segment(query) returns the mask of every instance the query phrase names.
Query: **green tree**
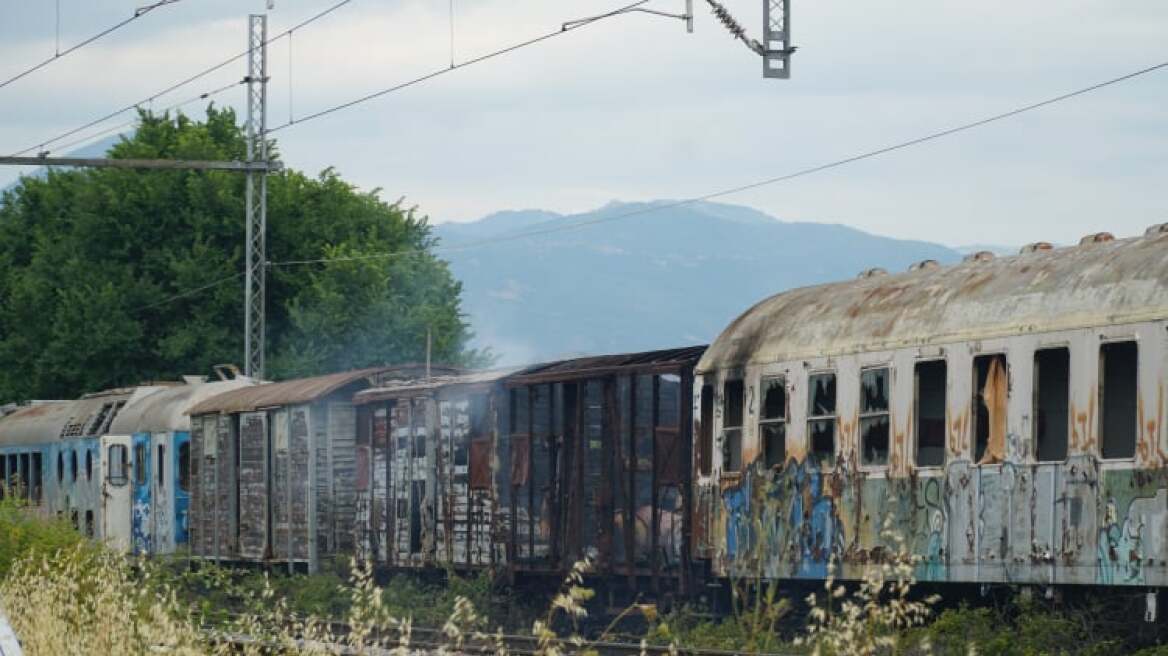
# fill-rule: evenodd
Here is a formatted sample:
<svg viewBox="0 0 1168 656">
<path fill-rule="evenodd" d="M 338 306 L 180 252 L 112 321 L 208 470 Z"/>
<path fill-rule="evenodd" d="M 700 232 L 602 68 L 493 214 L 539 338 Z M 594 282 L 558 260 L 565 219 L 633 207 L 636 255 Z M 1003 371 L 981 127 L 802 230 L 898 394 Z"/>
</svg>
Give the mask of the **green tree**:
<svg viewBox="0 0 1168 656">
<path fill-rule="evenodd" d="M 44 178 L 26 177 L 0 200 L 0 401 L 70 396 L 110 386 L 208 371 L 212 364 L 239 361 L 242 355 L 244 178 L 238 173 L 217 171 L 139 171 L 108 169 L 53 169 Z M 269 261 L 340 260 L 269 268 L 267 330 L 268 376 L 277 378 L 424 359 L 427 329 L 432 332 L 434 361 L 478 365 L 490 356 L 467 349 L 471 333 L 460 308 L 461 285 L 433 252 L 435 243 L 426 219 L 411 209 L 381 201 L 378 191 L 360 192 L 329 168 L 314 178 L 290 169 L 268 177 L 268 257 Z M 128 158 L 243 159 L 246 141 L 232 110 L 209 108 L 205 120 L 142 113 L 135 135 L 112 147 L 109 156 Z"/>
</svg>

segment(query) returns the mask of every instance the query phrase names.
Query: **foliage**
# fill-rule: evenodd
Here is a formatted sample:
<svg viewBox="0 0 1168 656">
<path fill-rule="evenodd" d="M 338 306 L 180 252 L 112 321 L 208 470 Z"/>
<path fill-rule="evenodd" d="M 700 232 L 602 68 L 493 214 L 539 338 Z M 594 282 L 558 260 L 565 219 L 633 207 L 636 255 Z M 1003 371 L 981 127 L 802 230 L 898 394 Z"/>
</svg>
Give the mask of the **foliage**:
<svg viewBox="0 0 1168 656">
<path fill-rule="evenodd" d="M 244 175 L 225 171 L 141 171 L 114 169 L 53 169 L 43 178 L 26 177 L 0 200 L 0 358 L 0 399 L 65 398 L 110 386 L 208 371 L 213 364 L 238 361 L 242 351 L 244 226 Z M 269 267 L 267 317 L 269 375 L 306 375 L 371 365 L 424 359 L 427 329 L 433 333 L 433 360 L 458 364 L 481 363 L 483 354 L 466 351 L 470 332 L 460 309 L 461 286 L 433 253 L 435 243 L 428 221 L 414 210 L 380 200 L 377 190 L 362 193 L 329 168 L 314 178 L 289 169 L 269 176 L 267 256 L 273 262 L 352 258 L 341 262 Z M 110 149 L 114 158 L 243 159 L 246 141 L 232 110 L 209 107 L 204 121 L 142 112 L 136 134 Z"/>
<path fill-rule="evenodd" d="M 103 549 L 93 549 L 79 544 L 50 555 L 40 553 L 16 563 L 9 576 L 0 583 L 0 601 L 28 656 L 62 656 L 72 654 L 142 654 L 158 651 L 181 655 L 207 653 L 203 636 L 190 614 L 181 607 L 165 585 L 153 580 L 149 568 L 138 570 L 131 568 L 122 556 Z"/>
<path fill-rule="evenodd" d="M 810 645 L 815 655 L 872 655 L 894 653 L 902 642 L 905 630 L 925 623 L 940 598 L 913 599 L 911 589 L 915 582 L 914 570 L 919 557 L 911 553 L 900 535 L 890 530 L 887 522 L 881 535 L 892 546 L 884 560 L 869 567 L 857 590 L 850 594 L 845 586 L 836 583 L 830 574 L 824 585 L 824 593 L 810 596 L 807 602 L 811 607 L 806 635 L 797 639 L 796 644 Z M 926 639 L 920 646 L 927 653 L 930 647 Z"/>
<path fill-rule="evenodd" d="M 85 543 L 81 535 L 76 531 L 63 519 L 42 517 L 35 514 L 33 508 L 11 494 L 4 494 L 0 501 L 0 581 L 6 576 L 16 562 L 41 555 L 52 554 L 59 550 L 74 547 Z"/>
</svg>

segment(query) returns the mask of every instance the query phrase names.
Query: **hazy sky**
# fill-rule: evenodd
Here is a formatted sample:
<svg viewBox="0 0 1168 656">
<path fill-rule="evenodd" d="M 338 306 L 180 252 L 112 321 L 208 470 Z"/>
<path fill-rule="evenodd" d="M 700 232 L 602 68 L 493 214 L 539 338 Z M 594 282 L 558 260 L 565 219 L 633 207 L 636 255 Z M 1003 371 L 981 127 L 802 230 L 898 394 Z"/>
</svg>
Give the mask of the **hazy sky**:
<svg viewBox="0 0 1168 656">
<path fill-rule="evenodd" d="M 542 208 L 565 212 L 589 210 L 610 201 L 690 197 L 790 172 L 1013 108 L 1167 60 L 1168 4 L 1164 0 L 1008 2 L 794 0 L 792 24 L 796 52 L 791 80 L 762 79 L 760 62 L 713 19 L 704 0 L 695 0 L 696 33 L 686 35 L 683 23 L 640 14 L 618 17 L 276 134 L 286 164 L 314 172 L 331 165 L 363 188 L 382 187 L 387 198 L 405 197 L 437 221 L 470 220 L 499 209 Z M 1090 231 L 1138 234 L 1151 223 L 1168 221 L 1168 69 L 985 128 L 817 175 L 721 199 L 755 207 L 784 219 L 843 223 L 873 232 L 958 245 L 972 243 L 1073 242 Z M 0 152 L 12 153 L 143 97 L 244 49 L 246 12 L 265 10 L 265 0 L 184 0 L 153 12 L 110 36 L 0 91 Z M 288 121 L 290 76 L 293 112 L 300 116 L 449 64 L 448 0 L 355 0 L 323 20 L 271 47 L 271 125 Z M 554 29 L 563 21 L 608 11 L 624 0 L 454 0 L 455 58 L 461 60 Z M 0 0 L 0 80 L 53 54 L 55 13 L 53 0 Z M 127 16 L 148 0 L 61 0 L 61 44 L 69 45 Z M 333 0 L 275 0 L 268 29 L 275 34 L 332 4 Z M 230 83 L 244 75 L 241 62 L 158 101 L 160 106 Z M 759 36 L 762 0 L 726 0 L 751 35 Z M 655 10 L 682 11 L 683 0 L 652 0 Z M 240 106 L 242 87 L 221 95 L 221 101 Z M 0 187 L 18 173 L 9 168 L 0 171 Z"/>
</svg>

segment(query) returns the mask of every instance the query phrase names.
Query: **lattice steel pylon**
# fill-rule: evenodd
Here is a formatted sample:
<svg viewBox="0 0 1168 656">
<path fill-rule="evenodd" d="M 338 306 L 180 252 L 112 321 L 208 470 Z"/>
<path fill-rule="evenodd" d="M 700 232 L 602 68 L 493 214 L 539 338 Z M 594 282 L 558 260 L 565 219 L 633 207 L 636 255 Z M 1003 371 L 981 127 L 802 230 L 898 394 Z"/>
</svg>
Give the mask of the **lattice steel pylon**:
<svg viewBox="0 0 1168 656">
<path fill-rule="evenodd" d="M 246 185 L 245 324 L 245 375 L 262 379 L 264 370 L 266 246 L 266 213 L 267 187 L 266 172 L 247 172 Z M 266 15 L 249 15 L 248 44 L 247 103 L 247 161 L 268 161 L 266 140 L 267 72 L 266 44 L 267 40 Z"/>
<path fill-rule="evenodd" d="M 790 0 L 762 0 L 764 8 L 763 31 L 763 73 L 764 77 L 788 79 L 790 75 L 790 59 L 794 49 L 790 44 Z"/>
</svg>

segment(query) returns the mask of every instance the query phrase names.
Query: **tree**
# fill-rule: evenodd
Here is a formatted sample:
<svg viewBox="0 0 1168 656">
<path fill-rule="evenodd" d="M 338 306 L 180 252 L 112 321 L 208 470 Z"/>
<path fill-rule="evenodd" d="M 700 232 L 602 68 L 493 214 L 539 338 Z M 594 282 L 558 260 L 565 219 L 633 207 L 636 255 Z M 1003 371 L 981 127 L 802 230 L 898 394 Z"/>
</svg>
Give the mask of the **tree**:
<svg viewBox="0 0 1168 656">
<path fill-rule="evenodd" d="M 65 398 L 106 387 L 209 371 L 210 365 L 241 360 L 243 335 L 244 176 L 225 171 L 140 171 L 109 169 L 51 169 L 44 178 L 26 177 L 0 200 L 0 402 L 30 398 Z M 275 378 L 424 359 L 427 330 L 433 334 L 433 360 L 458 364 L 481 364 L 489 355 L 467 349 L 471 333 L 460 308 L 461 285 L 432 251 L 435 244 L 426 218 L 407 208 L 381 200 L 378 191 L 360 192 L 329 168 L 314 178 L 289 169 L 268 177 L 268 257 L 269 261 L 337 260 L 269 269 L 267 315 L 268 375 Z M 142 112 L 136 133 L 110 149 L 111 158 L 244 159 L 245 139 L 232 110 L 208 108 L 205 121 Z"/>
</svg>

